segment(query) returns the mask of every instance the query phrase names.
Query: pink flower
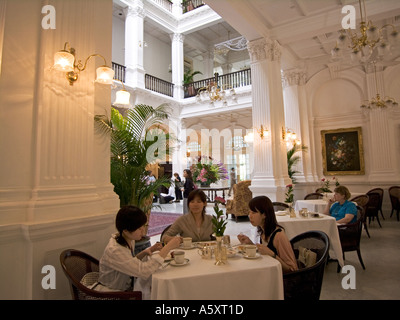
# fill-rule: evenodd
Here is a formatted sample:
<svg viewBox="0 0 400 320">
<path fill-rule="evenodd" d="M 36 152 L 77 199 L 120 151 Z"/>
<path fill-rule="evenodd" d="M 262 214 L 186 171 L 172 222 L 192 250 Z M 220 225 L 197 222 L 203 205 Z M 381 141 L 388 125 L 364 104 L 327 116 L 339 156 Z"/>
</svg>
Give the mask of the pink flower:
<svg viewBox="0 0 400 320">
<path fill-rule="evenodd" d="M 325 180 L 325 178 L 322 178 L 321 181 L 324 182 Z"/>
<path fill-rule="evenodd" d="M 218 197 L 215 197 L 214 201 L 222 204 L 225 204 L 225 199 L 222 198 L 222 197 L 216 196 Z"/>
<path fill-rule="evenodd" d="M 286 184 L 286 188 L 290 188 L 294 186 L 291 184 L 287 185 Z"/>
</svg>

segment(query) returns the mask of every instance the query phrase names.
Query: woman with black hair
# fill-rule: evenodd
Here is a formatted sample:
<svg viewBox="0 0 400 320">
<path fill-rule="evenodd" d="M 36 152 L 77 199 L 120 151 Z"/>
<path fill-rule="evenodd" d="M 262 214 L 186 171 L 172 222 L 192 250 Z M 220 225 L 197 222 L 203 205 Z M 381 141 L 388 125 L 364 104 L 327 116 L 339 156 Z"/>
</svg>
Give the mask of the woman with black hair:
<svg viewBox="0 0 400 320">
<path fill-rule="evenodd" d="M 126 206 L 121 208 L 117 214 L 115 223 L 116 225 L 117 233 L 113 234 L 108 243 L 100 260 L 99 265 L 100 272 L 98 282 L 100 283 L 93 289 L 101 291 L 125 291 L 129 290 L 142 291 L 144 299 L 149 298 L 150 288 L 150 282 L 145 280 L 151 279 L 150 276 L 159 269 L 170 250 L 174 249 L 180 245 L 180 238 L 174 238 L 164 248 L 160 242 L 144 250 L 135 256 L 134 254 L 135 242 L 141 239 L 144 234 L 144 227 L 147 221 L 147 217 L 143 211 L 137 207 L 133 206 Z M 153 254 L 156 251 L 160 252 Z"/>
<path fill-rule="evenodd" d="M 256 226 L 261 240 L 261 244 L 257 244 L 258 253 L 265 255 L 269 255 L 277 259 L 281 263 L 283 272 L 294 271 L 298 269 L 296 259 L 292 248 L 290 242 L 287 237 L 282 226 L 278 225 L 271 200 L 265 196 L 259 196 L 250 200 L 249 205 L 249 218 L 252 225 Z M 240 234 L 238 237 L 239 241 L 243 244 L 253 244 L 253 243 L 248 236 Z"/>
<path fill-rule="evenodd" d="M 194 242 L 212 240 L 213 227 L 211 215 L 206 214 L 207 198 L 203 190 L 197 189 L 189 193 L 187 200 L 188 201 L 189 213 L 178 218 L 165 233 L 161 241 L 167 243 L 178 236 L 181 240 L 185 237 L 191 237 Z"/>
</svg>

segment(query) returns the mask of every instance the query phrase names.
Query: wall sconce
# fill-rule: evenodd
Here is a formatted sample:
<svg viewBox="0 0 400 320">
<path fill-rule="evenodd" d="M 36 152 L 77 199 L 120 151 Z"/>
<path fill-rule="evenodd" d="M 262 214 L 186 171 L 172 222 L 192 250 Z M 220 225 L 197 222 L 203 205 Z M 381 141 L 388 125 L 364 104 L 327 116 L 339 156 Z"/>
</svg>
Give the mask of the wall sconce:
<svg viewBox="0 0 400 320">
<path fill-rule="evenodd" d="M 54 63 L 53 68 L 58 71 L 66 72 L 66 77 L 69 82 L 71 86 L 78 80 L 79 73 L 85 70 L 87 66 L 88 61 L 93 57 L 101 57 L 104 61 L 104 65 L 96 69 L 96 73 L 97 77 L 95 81 L 104 84 L 112 84 L 114 76 L 114 71 L 112 68 L 108 67 L 105 59 L 102 55 L 98 54 L 92 54 L 86 59 L 84 65 L 79 59 L 76 64 L 75 49 L 70 47 L 69 43 L 65 41 L 64 49 L 57 52 L 54 56 Z"/>
<path fill-rule="evenodd" d="M 189 158 L 190 156 L 190 149 L 188 148 L 186 152 L 186 157 Z"/>
<path fill-rule="evenodd" d="M 269 135 L 269 130 L 265 127 L 262 125 L 258 128 L 253 129 L 253 131 L 248 132 L 244 137 L 245 142 L 250 143 L 252 143 L 254 140 L 254 130 L 256 130 L 259 135 L 261 139 L 264 139 L 264 137 L 268 137 Z"/>
<path fill-rule="evenodd" d="M 290 130 L 291 129 L 287 129 L 285 130 L 282 126 L 282 138 L 286 143 L 287 147 L 289 148 L 295 144 L 300 145 L 301 142 L 300 141 L 297 137 L 296 133 Z"/>
<path fill-rule="evenodd" d="M 117 79 L 114 80 L 122 83 L 123 89 L 120 90 L 116 92 L 116 99 L 113 105 L 124 108 L 129 108 L 130 104 L 130 94 L 125 88 L 124 84 L 121 80 Z"/>
<path fill-rule="evenodd" d="M 141 42 L 143 41 L 139 41 L 139 47 L 142 47 L 142 42 L 143 44 L 143 46 L 146 47 L 148 46 L 146 42 L 146 41 Z"/>
</svg>

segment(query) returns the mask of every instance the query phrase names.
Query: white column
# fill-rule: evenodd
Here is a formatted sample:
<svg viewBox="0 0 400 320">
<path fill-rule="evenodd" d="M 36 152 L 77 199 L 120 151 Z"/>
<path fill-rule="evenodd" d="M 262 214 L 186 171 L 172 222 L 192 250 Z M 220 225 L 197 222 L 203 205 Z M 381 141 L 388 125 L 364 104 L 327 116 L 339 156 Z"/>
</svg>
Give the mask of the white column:
<svg viewBox="0 0 400 320">
<path fill-rule="evenodd" d="M 182 1 L 180 0 L 172 0 L 172 13 L 174 16 L 181 15 L 183 14 Z"/>
<path fill-rule="evenodd" d="M 280 67 L 280 49 L 277 42 L 264 39 L 248 42 L 248 48 L 251 60 L 252 92 L 253 110 L 254 146 L 254 170 L 251 187 L 254 196 L 261 195 L 267 195 L 273 201 L 284 201 L 285 186 L 290 182 L 287 172 L 286 147 L 282 140 L 282 127 L 285 128 L 283 98 Z M 262 140 L 257 130 L 261 128 L 261 125 L 269 129 L 269 135 Z"/>
<path fill-rule="evenodd" d="M 204 70 L 203 74 L 203 78 L 209 78 L 213 77 L 214 63 L 214 56 L 213 47 L 210 47 L 208 51 L 202 54 L 203 60 L 203 66 Z"/>
<path fill-rule="evenodd" d="M 184 63 L 184 50 L 183 45 L 184 39 L 184 35 L 179 33 L 175 33 L 171 35 L 172 47 L 172 81 L 174 84 L 174 92 L 173 96 L 177 99 L 183 99 L 184 97 L 183 85 Z"/>
<path fill-rule="evenodd" d="M 397 183 L 399 181 L 399 177 L 395 170 L 395 164 L 399 162 L 395 155 L 396 153 L 389 151 L 396 147 L 395 138 L 391 132 L 390 133 L 391 127 L 389 123 L 393 111 L 388 109 L 373 109 L 369 111 L 369 137 L 370 141 L 369 145 L 371 149 L 369 153 L 371 158 L 370 157 L 371 168 L 370 166 L 369 181 L 378 184 L 393 181 L 393 183 Z M 383 100 L 385 96 L 384 87 L 384 79 L 382 70 L 377 70 L 376 75 L 376 79 L 374 72 L 366 74 L 368 99 L 376 98 L 377 91 Z M 363 136 L 367 133 L 363 132 Z"/>
<path fill-rule="evenodd" d="M 140 0 L 130 1 L 129 5 L 125 10 L 125 14 L 126 18 L 125 23 L 125 58 L 126 72 L 125 81 L 128 86 L 134 87 L 145 88 L 145 74 L 143 58 L 144 44 L 144 22 L 145 12 L 143 8 L 143 2 Z"/>
<path fill-rule="evenodd" d="M 286 127 L 296 133 L 297 139 L 299 139 L 302 144 L 310 148 L 310 144 L 306 98 L 305 86 L 306 74 L 304 70 L 292 69 L 294 70 L 287 70 L 283 72 L 283 76 L 285 120 Z M 296 182 L 301 182 L 312 181 L 311 166 L 311 160 L 309 152 L 299 152 L 295 154 L 301 158 L 297 166 L 296 164 L 295 170 L 300 172 L 296 176 Z"/>
</svg>

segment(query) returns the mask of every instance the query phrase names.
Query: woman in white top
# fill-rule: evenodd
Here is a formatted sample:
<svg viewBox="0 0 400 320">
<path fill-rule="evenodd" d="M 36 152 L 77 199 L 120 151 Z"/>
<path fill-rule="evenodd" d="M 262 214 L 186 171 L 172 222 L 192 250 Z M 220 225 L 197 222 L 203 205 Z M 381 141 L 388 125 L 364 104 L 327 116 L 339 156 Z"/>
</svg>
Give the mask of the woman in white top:
<svg viewBox="0 0 400 320">
<path fill-rule="evenodd" d="M 188 201 L 189 213 L 183 215 L 177 219 L 165 233 L 161 241 L 168 243 L 178 235 L 179 235 L 182 242 L 183 237 L 191 237 L 194 242 L 203 241 L 208 241 L 213 239 L 212 232 L 213 234 L 212 216 L 205 213 L 205 209 L 207 205 L 207 198 L 204 192 L 198 188 L 188 195 Z"/>
<path fill-rule="evenodd" d="M 142 291 L 144 300 L 150 292 L 150 283 L 142 280 L 148 280 L 153 273 L 159 269 L 169 251 L 179 246 L 181 242 L 179 238 L 172 239 L 166 246 L 162 247 L 160 242 L 146 249 L 134 256 L 135 241 L 140 240 L 144 234 L 144 227 L 147 221 L 147 217 L 142 210 L 134 206 L 125 206 L 120 209 L 116 217 L 116 228 L 118 232 L 112 236 L 104 251 L 99 263 L 100 274 L 98 279 L 99 285 L 93 289 L 103 291 L 115 290 L 124 291 L 131 290 L 138 291 Z M 159 250 L 159 252 L 154 254 L 153 253 Z"/>
</svg>

